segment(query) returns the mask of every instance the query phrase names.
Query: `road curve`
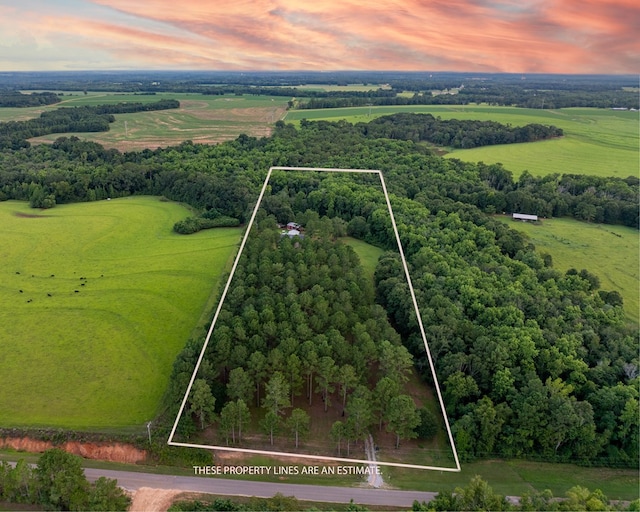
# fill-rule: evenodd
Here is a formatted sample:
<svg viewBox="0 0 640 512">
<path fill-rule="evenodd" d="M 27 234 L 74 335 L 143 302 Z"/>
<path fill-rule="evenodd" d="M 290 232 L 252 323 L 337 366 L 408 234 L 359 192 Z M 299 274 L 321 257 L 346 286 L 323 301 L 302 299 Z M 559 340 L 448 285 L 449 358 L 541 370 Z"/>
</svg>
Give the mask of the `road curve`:
<svg viewBox="0 0 640 512">
<path fill-rule="evenodd" d="M 89 481 L 93 481 L 102 476 L 118 480 L 118 485 L 128 490 L 134 491 L 142 487 L 177 490 L 235 496 L 273 497 L 277 492 L 287 496 L 294 496 L 300 500 L 339 503 L 349 503 L 352 499 L 355 503 L 364 505 L 403 506 L 410 507 L 415 500 L 422 502 L 431 500 L 437 493 L 431 492 L 389 490 L 383 489 L 338 487 L 280 483 L 222 479 L 214 477 L 179 476 L 85 468 L 84 471 Z"/>
</svg>

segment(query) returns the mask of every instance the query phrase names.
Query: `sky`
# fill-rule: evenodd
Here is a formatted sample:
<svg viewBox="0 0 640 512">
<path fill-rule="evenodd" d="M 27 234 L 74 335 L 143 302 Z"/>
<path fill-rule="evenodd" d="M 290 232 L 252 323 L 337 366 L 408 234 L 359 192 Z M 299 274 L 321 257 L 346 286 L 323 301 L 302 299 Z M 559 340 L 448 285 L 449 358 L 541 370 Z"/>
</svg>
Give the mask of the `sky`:
<svg viewBox="0 0 640 512">
<path fill-rule="evenodd" d="M 640 74 L 640 0 L 173 0 L 0 0 L 0 71 L 85 70 L 310 70 L 314 71 L 349 70 L 442 71 L 478 72 Z"/>
</svg>

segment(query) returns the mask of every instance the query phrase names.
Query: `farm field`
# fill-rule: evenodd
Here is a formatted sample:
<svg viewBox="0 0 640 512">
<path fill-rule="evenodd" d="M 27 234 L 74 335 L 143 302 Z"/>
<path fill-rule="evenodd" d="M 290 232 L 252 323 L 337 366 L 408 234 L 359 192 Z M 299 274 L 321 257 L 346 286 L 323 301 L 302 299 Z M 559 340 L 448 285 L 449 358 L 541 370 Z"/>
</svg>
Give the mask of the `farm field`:
<svg viewBox="0 0 640 512">
<path fill-rule="evenodd" d="M 637 230 L 625 226 L 584 223 L 570 218 L 548 219 L 539 224 L 512 221 L 510 217 L 496 216 L 511 227 L 527 234 L 538 252 L 547 252 L 552 256 L 554 268 L 563 272 L 571 268 L 579 270 L 584 268 L 600 278 L 600 289 L 608 291 L 616 290 L 622 295 L 624 302 L 624 309 L 628 318 L 635 323 L 639 323 L 640 303 L 639 291 L 640 281 L 639 271 L 640 263 L 640 243 Z"/>
<path fill-rule="evenodd" d="M 109 148 L 114 147 L 122 151 L 128 151 L 176 145 L 187 139 L 197 143 L 217 143 L 235 138 L 242 133 L 256 137 L 269 136 L 274 123 L 283 117 L 286 110 L 288 98 L 280 96 L 242 96 L 228 95 L 220 96 L 184 93 L 159 93 L 155 95 L 144 95 L 109 93 L 74 93 L 74 97 L 64 95 L 61 103 L 45 107 L 21 108 L 0 108 L 0 121 L 21 120 L 37 117 L 42 111 L 64 107 L 132 102 L 148 103 L 166 99 L 175 99 L 181 102 L 180 109 L 175 109 L 115 115 L 116 121 L 111 124 L 108 132 L 66 134 L 100 143 Z M 30 143 L 52 142 L 64 134 L 53 134 L 30 139 Z"/>
<path fill-rule="evenodd" d="M 618 111 L 590 108 L 575 108 L 551 110 L 527 109 L 511 107 L 495 107 L 479 105 L 426 106 L 393 106 L 289 111 L 284 121 L 296 124 L 302 119 L 315 120 L 335 120 L 344 119 L 352 123 L 369 121 L 373 118 L 398 112 L 430 113 L 443 119 L 464 119 L 499 122 L 519 126 L 531 123 L 552 124 L 563 129 L 565 134 L 563 138 L 533 143 L 487 146 L 481 148 L 452 150 L 445 158 L 457 158 L 463 161 L 493 163 L 501 162 L 518 177 L 525 169 L 534 175 L 540 176 L 552 173 L 569 173 L 619 177 L 623 178 L 638 174 L 640 153 L 640 134 L 639 113 L 631 111 Z"/>
<path fill-rule="evenodd" d="M 174 360 L 201 319 L 205 305 L 217 288 L 217 281 L 236 249 L 242 231 L 238 228 L 224 228 L 183 236 L 172 233 L 172 224 L 190 214 L 183 206 L 153 197 L 132 197 L 107 201 L 62 205 L 48 211 L 32 210 L 26 203 L 11 201 L 0 203 L 0 235 L 3 241 L 0 253 L 0 358 L 3 362 L 0 378 L 0 416 L 3 426 L 48 426 L 74 428 L 99 428 L 135 426 L 154 418 L 166 387 Z"/>
<path fill-rule="evenodd" d="M 149 103 L 158 101 L 161 99 L 169 99 L 173 98 L 173 94 L 161 94 L 153 95 L 125 93 L 88 92 L 86 95 L 81 92 L 75 91 L 55 91 L 57 94 L 62 93 L 61 102 L 51 105 L 34 107 L 16 108 L 10 107 L 4 108 L 0 108 L 0 122 L 24 120 L 38 117 L 42 112 L 63 107 L 86 106 L 93 106 L 103 104 L 116 104 L 122 102 L 126 102 Z M 35 91 L 24 91 L 22 92 L 29 93 Z"/>
</svg>

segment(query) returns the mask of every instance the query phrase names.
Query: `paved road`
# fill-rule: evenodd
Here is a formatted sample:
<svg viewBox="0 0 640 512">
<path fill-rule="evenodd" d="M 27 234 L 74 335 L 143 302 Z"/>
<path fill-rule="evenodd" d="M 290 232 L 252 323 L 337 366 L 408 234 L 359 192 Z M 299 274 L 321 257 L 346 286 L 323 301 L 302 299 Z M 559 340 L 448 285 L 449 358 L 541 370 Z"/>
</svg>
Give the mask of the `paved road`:
<svg viewBox="0 0 640 512">
<path fill-rule="evenodd" d="M 348 503 L 352 498 L 355 503 L 366 505 L 403 506 L 410 507 L 414 500 L 423 501 L 430 501 L 437 493 L 429 492 L 389 490 L 380 489 L 336 487 L 249 481 L 224 479 L 216 477 L 192 477 L 165 475 L 86 468 L 84 473 L 91 482 L 101 476 L 117 480 L 120 486 L 132 491 L 142 487 L 169 489 L 225 495 L 271 497 L 277 493 L 287 496 L 294 496 L 300 500 L 341 503 Z"/>
</svg>

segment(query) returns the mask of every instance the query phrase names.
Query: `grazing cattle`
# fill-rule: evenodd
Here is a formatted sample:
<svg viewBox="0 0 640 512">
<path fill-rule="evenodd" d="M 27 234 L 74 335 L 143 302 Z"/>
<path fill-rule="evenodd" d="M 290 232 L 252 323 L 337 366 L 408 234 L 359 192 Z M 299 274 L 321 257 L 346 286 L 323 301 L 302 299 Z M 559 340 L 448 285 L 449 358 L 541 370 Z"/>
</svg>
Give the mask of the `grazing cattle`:
<svg viewBox="0 0 640 512">
<path fill-rule="evenodd" d="M 21 289 L 18 291 L 21 293 L 23 293 L 23 290 Z"/>
<path fill-rule="evenodd" d="M 79 290 L 74 290 L 74 293 L 79 293 Z"/>
</svg>

